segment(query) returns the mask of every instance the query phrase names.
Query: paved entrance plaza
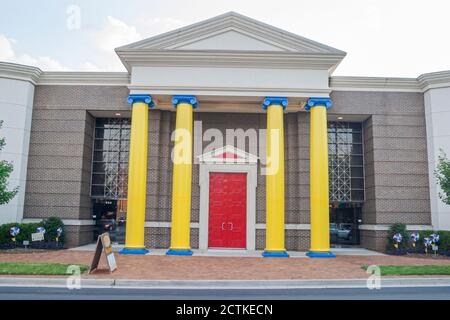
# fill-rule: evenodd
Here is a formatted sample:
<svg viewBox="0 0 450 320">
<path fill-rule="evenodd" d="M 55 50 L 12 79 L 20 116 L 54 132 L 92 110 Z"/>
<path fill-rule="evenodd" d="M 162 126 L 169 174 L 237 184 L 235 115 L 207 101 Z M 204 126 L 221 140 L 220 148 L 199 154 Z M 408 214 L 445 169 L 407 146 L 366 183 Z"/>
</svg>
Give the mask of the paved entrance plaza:
<svg viewBox="0 0 450 320">
<path fill-rule="evenodd" d="M 336 259 L 284 258 L 239 257 L 221 256 L 205 256 L 197 255 L 185 257 L 177 257 L 162 255 L 156 253 L 148 255 L 116 255 L 118 269 L 112 274 L 106 271 L 90 275 L 86 274 L 82 276 L 88 278 L 170 280 L 222 280 L 227 279 L 234 280 L 305 279 L 356 279 L 367 278 L 368 274 L 360 267 L 364 265 L 405 265 L 450 264 L 450 259 L 419 258 L 415 257 L 382 255 L 375 253 L 371 255 L 355 255 L 341 254 L 338 249 Z M 0 253 L 0 262 L 53 262 L 83 264 L 89 264 L 94 253 L 89 250 L 64 250 L 55 252 L 23 253 Z M 105 260 L 100 267 L 106 268 Z"/>
</svg>

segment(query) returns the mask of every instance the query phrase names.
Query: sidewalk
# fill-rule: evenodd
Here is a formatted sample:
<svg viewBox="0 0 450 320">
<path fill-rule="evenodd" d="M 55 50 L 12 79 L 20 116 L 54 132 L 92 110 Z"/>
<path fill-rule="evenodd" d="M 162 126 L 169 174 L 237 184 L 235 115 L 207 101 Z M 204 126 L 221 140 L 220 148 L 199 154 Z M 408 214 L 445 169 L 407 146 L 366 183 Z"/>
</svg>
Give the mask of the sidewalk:
<svg viewBox="0 0 450 320">
<path fill-rule="evenodd" d="M 93 278 L 87 279 L 85 278 L 81 280 L 80 287 L 86 289 L 92 288 L 141 289 L 163 289 L 167 290 L 186 289 L 192 290 L 213 289 L 319 289 L 342 288 L 368 288 L 367 279 L 321 279 L 299 280 L 140 280 L 118 279 L 99 279 Z M 450 287 L 450 278 L 382 278 L 380 281 L 380 288 L 417 287 Z M 36 287 L 67 288 L 67 278 L 33 278 L 11 277 L 0 277 L 0 287 Z"/>
<path fill-rule="evenodd" d="M 82 275 L 83 279 L 142 280 L 276 280 L 282 280 L 361 279 L 366 279 L 369 275 L 360 267 L 364 265 L 431 265 L 450 264 L 450 259 L 427 259 L 415 257 L 379 255 L 354 256 L 350 255 L 338 255 L 336 259 L 283 258 L 237 257 L 199 256 L 183 257 L 159 255 L 116 255 L 118 269 L 112 274 L 107 271 L 100 271 L 91 275 L 87 274 Z M 0 262 L 50 262 L 74 264 L 84 264 L 89 265 L 93 256 L 93 252 L 87 251 L 65 250 L 60 251 L 33 253 L 0 253 Z M 104 260 L 99 268 L 106 268 Z"/>
</svg>

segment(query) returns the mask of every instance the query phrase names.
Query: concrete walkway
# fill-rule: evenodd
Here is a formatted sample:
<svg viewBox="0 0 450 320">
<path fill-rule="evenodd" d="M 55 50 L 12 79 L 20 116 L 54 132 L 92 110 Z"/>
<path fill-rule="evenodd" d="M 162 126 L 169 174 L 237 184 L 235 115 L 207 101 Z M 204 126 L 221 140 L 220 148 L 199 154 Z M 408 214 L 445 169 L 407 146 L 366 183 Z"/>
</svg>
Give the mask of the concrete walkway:
<svg viewBox="0 0 450 320">
<path fill-rule="evenodd" d="M 253 258 L 262 256 L 262 250 L 257 250 L 253 251 L 249 250 L 242 250 L 226 249 L 222 250 L 216 249 L 203 250 L 193 249 L 193 255 L 196 256 L 227 257 L 253 257 Z M 374 251 L 369 250 L 364 248 L 359 248 L 354 247 L 350 248 L 332 248 L 332 252 L 339 256 L 383 256 L 384 254 Z M 95 251 L 96 243 L 86 245 L 69 249 L 75 251 Z M 289 251 L 290 258 L 307 258 L 306 252 Z M 149 255 L 153 255 L 160 256 L 166 254 L 167 249 L 150 249 Z M 120 251 L 124 246 L 122 245 L 113 245 L 113 250 L 116 252 Z"/>
<path fill-rule="evenodd" d="M 187 289 L 191 290 L 200 289 L 317 289 L 340 288 L 368 288 L 373 282 L 366 279 L 321 279 L 299 280 L 288 279 L 286 280 L 146 280 L 124 279 L 109 279 L 81 279 L 80 284 L 81 288 L 118 288 L 141 289 Z M 69 280 L 65 277 L 53 278 L 48 278 L 0 277 L 0 287 L 44 287 L 67 288 L 68 283 L 73 285 L 73 281 Z M 413 277 L 409 278 L 393 277 L 380 279 L 379 288 L 408 287 L 450 287 L 450 278 L 421 278 Z"/>
</svg>

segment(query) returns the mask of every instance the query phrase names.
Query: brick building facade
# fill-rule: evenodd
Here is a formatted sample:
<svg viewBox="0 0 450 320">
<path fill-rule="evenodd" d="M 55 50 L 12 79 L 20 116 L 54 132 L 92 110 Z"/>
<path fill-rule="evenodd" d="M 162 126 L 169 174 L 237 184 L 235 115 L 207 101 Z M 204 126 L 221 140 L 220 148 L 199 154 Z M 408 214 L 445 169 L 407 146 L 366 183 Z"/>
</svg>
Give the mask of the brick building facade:
<svg viewBox="0 0 450 320">
<path fill-rule="evenodd" d="M 370 249 L 384 250 L 388 226 L 397 222 L 407 223 L 409 230 L 450 229 L 450 210 L 438 200 L 436 183 L 432 174 L 439 148 L 450 151 L 450 132 L 441 117 L 449 119 L 450 72 L 427 74 L 416 79 L 390 78 L 334 77 L 330 74 L 345 56 L 343 52 L 291 34 L 234 13 L 230 13 L 115 50 L 129 72 L 119 73 L 44 72 L 36 68 L 5 63 L 0 63 L 0 89 L 3 96 L 1 114 L 8 143 L 16 144 L 16 150 L 4 150 L 5 157 L 15 161 L 16 167 L 12 182 L 20 185 L 21 191 L 14 201 L 0 210 L 9 212 L 0 221 L 31 221 L 52 216 L 61 217 L 66 225 L 66 236 L 69 247 L 93 242 L 100 208 L 106 203 L 114 205 L 113 221 L 128 216 L 118 212 L 119 203 L 126 203 L 126 184 L 118 186 L 118 180 L 127 178 L 129 143 L 123 145 L 124 159 L 115 151 L 105 149 L 106 132 L 105 119 L 127 120 L 122 128 L 108 130 L 122 130 L 129 141 L 131 108 L 127 101 L 128 95 L 149 95 L 156 103 L 148 112 L 148 131 L 145 209 L 145 246 L 149 248 L 171 248 L 172 200 L 174 166 L 171 156 L 174 144 L 172 134 L 177 125 L 176 113 L 170 101 L 173 95 L 184 94 L 195 96 L 199 105 L 194 111 L 194 145 L 190 201 L 190 248 L 203 248 L 212 231 L 200 212 L 209 212 L 201 188 L 201 162 L 196 161 L 212 142 L 204 134 L 210 130 L 225 137 L 228 130 L 241 129 L 249 134 L 267 129 L 268 114 L 260 107 L 265 97 L 284 97 L 290 102 L 283 114 L 284 134 L 284 242 L 286 250 L 306 250 L 310 249 L 311 212 L 310 169 L 311 117 L 305 106 L 310 98 L 331 99 L 334 105 L 328 110 L 330 241 L 336 245 L 359 245 Z M 252 143 L 227 143 L 231 151 L 257 157 L 254 204 L 247 204 L 245 215 L 254 214 L 254 221 L 247 220 L 247 236 L 254 237 L 254 247 L 240 249 L 264 249 L 266 245 L 266 177 L 262 172 L 265 147 L 259 139 L 255 155 Z M 112 175 L 96 169 L 96 161 L 108 167 L 108 161 L 119 164 Z M 17 95 L 29 97 L 23 101 L 17 101 Z M 13 121 L 11 114 L 23 109 Z M 280 33 L 287 35 L 283 40 L 275 37 Z M 108 160 L 110 155 L 118 156 L 120 160 Z M 104 148 L 95 149 L 97 140 Z"/>
</svg>

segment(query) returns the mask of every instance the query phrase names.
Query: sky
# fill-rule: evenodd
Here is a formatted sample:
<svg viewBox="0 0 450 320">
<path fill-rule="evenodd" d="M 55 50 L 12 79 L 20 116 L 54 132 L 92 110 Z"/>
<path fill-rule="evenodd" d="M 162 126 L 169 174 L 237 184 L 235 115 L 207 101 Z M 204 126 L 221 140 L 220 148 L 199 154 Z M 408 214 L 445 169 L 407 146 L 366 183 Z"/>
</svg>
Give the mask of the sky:
<svg viewBox="0 0 450 320">
<path fill-rule="evenodd" d="M 46 71 L 126 71 L 115 53 L 114 48 L 216 16 L 230 10 L 344 51 L 348 54 L 333 75 L 399 77 L 416 77 L 424 73 L 450 69 L 450 1 L 446 0 L 307 0 L 138 0 L 21 0 L 7 1 L 3 0 L 0 6 L 0 60 L 36 66 Z"/>
</svg>

